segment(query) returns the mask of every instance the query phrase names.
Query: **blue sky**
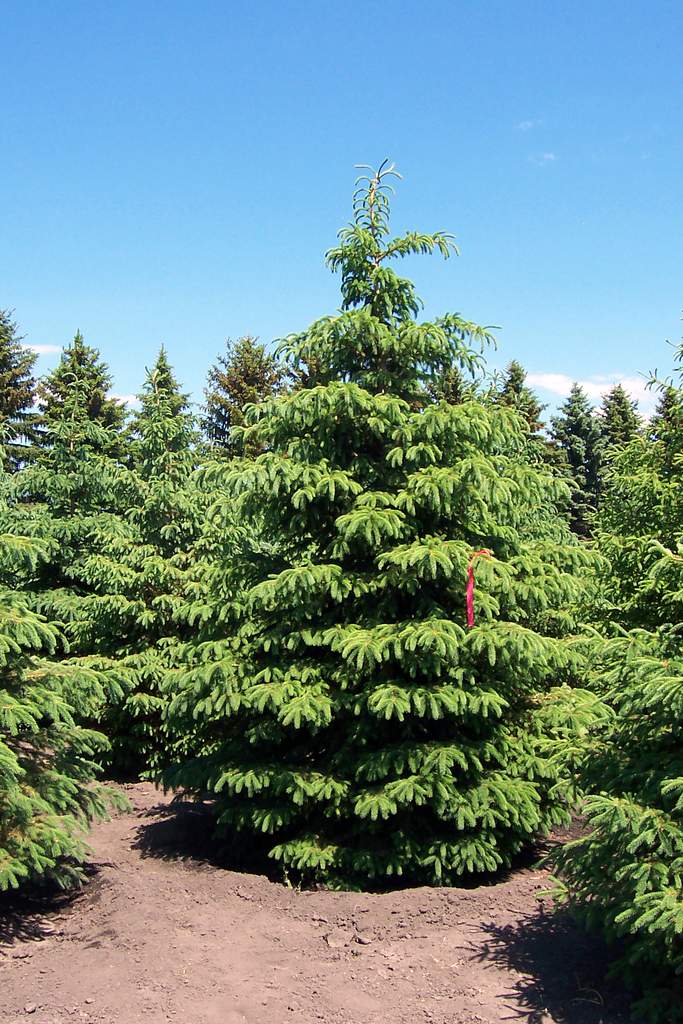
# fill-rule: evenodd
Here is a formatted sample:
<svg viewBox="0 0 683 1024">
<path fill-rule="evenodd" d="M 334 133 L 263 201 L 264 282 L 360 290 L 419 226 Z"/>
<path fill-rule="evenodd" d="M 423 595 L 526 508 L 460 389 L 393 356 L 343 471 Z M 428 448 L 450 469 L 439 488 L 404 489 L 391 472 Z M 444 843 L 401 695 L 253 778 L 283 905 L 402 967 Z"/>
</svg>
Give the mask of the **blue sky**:
<svg viewBox="0 0 683 1024">
<path fill-rule="evenodd" d="M 683 63 L 680 58 L 683 6 L 678 0 L 551 0 L 414 2 L 273 2 L 12 0 L 4 4 L 0 96 L 4 142 L 1 168 L 0 307 L 13 307 L 29 344 L 42 347 L 41 367 L 48 368 L 77 328 L 104 352 L 120 395 L 132 394 L 163 342 L 185 386 L 199 398 L 207 367 L 228 337 L 250 332 L 269 342 L 338 307 L 338 286 L 323 264 L 323 254 L 349 216 L 355 164 L 393 159 L 404 176 L 395 201 L 394 227 L 453 231 L 462 255 L 444 264 L 426 257 L 409 264 L 429 315 L 453 310 L 500 329 L 496 365 L 520 358 L 546 400 L 555 401 L 573 378 L 586 381 L 595 398 L 606 381 L 622 378 L 640 392 L 638 371 L 670 365 L 666 340 L 678 341 L 683 300 Z"/>
</svg>

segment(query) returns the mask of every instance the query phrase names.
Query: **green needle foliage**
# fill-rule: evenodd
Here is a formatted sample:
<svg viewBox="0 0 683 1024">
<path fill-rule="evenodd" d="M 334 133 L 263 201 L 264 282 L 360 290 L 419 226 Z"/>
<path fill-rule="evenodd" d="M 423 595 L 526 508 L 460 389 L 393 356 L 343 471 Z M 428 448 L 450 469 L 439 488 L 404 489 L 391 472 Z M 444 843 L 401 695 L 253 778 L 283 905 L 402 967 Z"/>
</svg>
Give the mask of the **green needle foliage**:
<svg viewBox="0 0 683 1024">
<path fill-rule="evenodd" d="M 11 477 L 11 499 L 7 514 L 7 532 L 19 537 L 25 536 L 40 544 L 45 555 L 28 567 L 18 583 L 30 608 L 51 623 L 59 623 L 59 637 L 54 651 L 57 659 L 76 658 L 83 670 L 97 673 L 100 685 L 96 696 L 77 712 L 87 717 L 77 720 L 93 722 L 110 703 L 120 701 L 131 683 L 130 674 L 119 660 L 117 647 L 121 641 L 117 620 L 103 617 L 93 598 L 93 591 L 82 571 L 105 531 L 120 532 L 122 510 L 131 505 L 135 495 L 129 472 L 109 454 L 119 449 L 123 441 L 117 425 L 103 426 L 93 415 L 91 378 L 88 371 L 70 378 L 64 385 L 63 401 L 54 405 L 47 419 L 42 443 L 30 465 Z"/>
<path fill-rule="evenodd" d="M 495 400 L 500 404 L 514 408 L 523 417 L 527 424 L 530 432 L 537 433 L 542 430 L 544 425 L 541 416 L 545 406 L 541 404 L 536 396 L 526 383 L 526 372 L 518 361 L 512 360 L 506 369 L 502 385 L 495 395 Z"/>
<path fill-rule="evenodd" d="M 110 683 L 95 666 L 74 658 L 56 658 L 65 646 L 57 625 L 32 611 L 30 598 L 19 590 L 26 576 L 32 574 L 47 551 L 46 544 L 8 532 L 8 515 L 3 493 L 0 510 L 0 890 L 15 888 L 31 879 L 49 878 L 63 886 L 81 880 L 80 865 L 88 854 L 82 836 L 90 820 L 104 816 L 111 795 L 94 782 L 97 772 L 97 762 L 108 743 L 103 735 L 77 724 L 77 719 L 87 717 L 105 699 Z"/>
<path fill-rule="evenodd" d="M 115 526 L 106 520 L 94 534 L 91 553 L 82 563 L 81 576 L 94 595 L 90 602 L 98 612 L 101 641 L 132 672 L 133 686 L 121 704 L 110 709 L 103 724 L 112 740 L 114 767 L 120 772 L 158 769 L 161 759 L 176 756 L 161 716 L 167 700 L 162 693 L 162 682 L 174 666 L 182 643 L 192 634 L 183 614 L 199 573 L 194 545 L 201 532 L 206 507 L 192 474 L 196 465 L 198 439 L 193 419 L 163 350 L 148 374 L 140 397 L 140 411 L 133 417 L 130 451 L 130 476 L 135 495 L 126 514 Z"/>
<path fill-rule="evenodd" d="M 631 400 L 621 384 L 617 384 L 604 396 L 601 407 L 601 415 L 600 426 L 604 443 L 607 448 L 628 444 L 640 430 L 640 423 L 637 411 L 637 403 Z"/>
<path fill-rule="evenodd" d="M 413 254 L 455 251 L 450 235 L 410 233 L 391 239 L 388 224 L 391 166 L 359 179 L 352 222 L 326 259 L 341 276 L 342 311 L 285 340 L 283 347 L 294 367 L 315 367 L 315 383 L 250 408 L 241 437 L 263 454 L 205 470 L 217 494 L 215 517 L 239 516 L 244 533 L 236 538 L 215 599 L 221 603 L 219 629 L 201 633 L 187 672 L 174 682 L 169 721 L 180 731 L 193 721 L 196 755 L 166 774 L 165 783 L 215 795 L 221 826 L 267 837 L 271 856 L 300 877 L 341 885 L 383 884 L 399 876 L 428 883 L 451 883 L 466 874 L 495 871 L 537 834 L 566 819 L 573 788 L 567 758 L 599 707 L 594 697 L 565 685 L 576 669 L 570 609 L 582 587 L 578 573 L 589 559 L 553 511 L 567 488 L 530 463 L 527 430 L 513 410 L 468 400 L 457 406 L 430 398 L 430 384 L 452 368 L 471 370 L 490 332 L 454 314 L 419 323 L 420 303 L 411 282 L 397 274 L 390 261 Z M 466 629 L 465 592 L 469 560 L 482 547 L 493 554 L 476 558 L 476 625 Z"/>
<path fill-rule="evenodd" d="M 102 362 L 98 350 L 86 344 L 79 330 L 70 344 L 63 351 L 59 363 L 55 369 L 40 381 L 38 388 L 40 410 L 48 426 L 62 423 L 73 410 L 74 393 L 78 393 L 81 413 L 91 422 L 105 428 L 121 429 L 125 415 L 125 408 L 107 395 L 112 382 L 107 366 Z"/>
<path fill-rule="evenodd" d="M 567 888 L 563 894 L 573 899 L 590 923 L 623 943 L 620 967 L 633 987 L 645 991 L 638 1011 L 663 1024 L 683 1019 L 683 634 L 683 417 L 670 416 L 659 424 L 655 438 L 637 437 L 616 454 L 609 472 L 602 507 L 596 521 L 596 543 L 609 560 L 609 570 L 604 577 L 602 614 L 612 634 L 597 663 L 597 685 L 614 712 L 609 728 L 587 751 L 582 782 L 593 793 L 586 805 L 589 829 L 587 836 L 567 846 L 557 858 Z M 669 389 L 680 409 L 681 388 Z"/>
<path fill-rule="evenodd" d="M 5 470 L 16 471 L 27 459 L 38 435 L 39 416 L 34 409 L 36 382 L 34 372 L 37 355 L 21 344 L 21 339 L 10 311 L 0 309 L 0 444 L 4 445 Z"/>
<path fill-rule="evenodd" d="M 582 537 L 589 536 L 591 519 L 597 507 L 601 481 L 602 455 L 603 444 L 599 422 L 591 407 L 587 395 L 579 384 L 574 384 L 567 399 L 562 405 L 557 416 L 551 419 L 551 439 L 560 457 L 559 465 L 569 482 L 571 491 L 570 520 L 572 530 Z"/>
<path fill-rule="evenodd" d="M 653 441 L 665 437 L 665 432 L 671 430 L 677 420 L 683 419 L 683 400 L 679 390 L 672 385 L 664 383 L 655 411 L 648 425 L 647 434 Z"/>
<path fill-rule="evenodd" d="M 435 375 L 433 380 L 428 381 L 426 385 L 427 393 L 433 401 L 444 401 L 450 404 L 456 405 L 469 400 L 476 400 L 480 381 L 470 375 L 465 375 L 456 365 Z"/>
<path fill-rule="evenodd" d="M 246 336 L 235 341 L 227 341 L 225 350 L 209 370 L 205 392 L 206 405 L 203 425 L 207 438 L 217 449 L 231 456 L 242 454 L 240 443 L 232 428 L 244 425 L 244 410 L 247 405 L 261 401 L 277 393 L 282 388 L 284 380 L 284 367 L 252 336 Z"/>
</svg>

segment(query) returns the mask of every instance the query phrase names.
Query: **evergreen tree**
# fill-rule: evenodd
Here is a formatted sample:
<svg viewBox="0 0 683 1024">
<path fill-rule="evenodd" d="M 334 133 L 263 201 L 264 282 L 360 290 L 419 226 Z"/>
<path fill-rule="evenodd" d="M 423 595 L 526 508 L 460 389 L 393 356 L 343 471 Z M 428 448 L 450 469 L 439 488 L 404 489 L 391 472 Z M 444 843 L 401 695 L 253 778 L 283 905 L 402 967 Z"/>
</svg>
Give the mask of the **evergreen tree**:
<svg viewBox="0 0 683 1024">
<path fill-rule="evenodd" d="M 90 421 L 104 428 L 121 428 L 125 415 L 125 409 L 115 400 L 107 397 L 112 381 L 107 365 L 102 361 L 98 350 L 86 344 L 79 330 L 69 346 L 64 349 L 59 363 L 55 369 L 40 380 L 38 387 L 39 406 L 48 427 L 63 423 L 66 409 L 73 407 L 73 396 L 77 394 L 82 410 Z"/>
<path fill-rule="evenodd" d="M 560 408 L 560 414 L 551 419 L 551 438 L 562 457 L 571 489 L 570 521 L 573 530 L 582 537 L 589 534 L 589 520 L 598 503 L 602 455 L 602 441 L 599 423 L 582 388 L 576 382 L 572 387 L 569 396 Z"/>
<path fill-rule="evenodd" d="M 603 397 L 600 424 L 602 436 L 606 446 L 624 445 L 631 441 L 639 431 L 640 423 L 637 411 L 637 403 L 629 398 L 625 390 L 621 384 L 617 384 Z"/>
<path fill-rule="evenodd" d="M 55 405 L 47 424 L 46 443 L 33 465 L 17 476 L 14 529 L 49 541 L 50 556 L 40 566 L 30 585 L 34 608 L 51 619 L 61 620 L 70 653 L 95 661 L 105 671 L 116 669 L 125 685 L 117 698 L 93 710 L 94 717 L 114 742 L 107 762 L 121 772 L 150 767 L 166 744 L 161 718 L 160 682 L 169 669 L 185 624 L 175 618 L 184 586 L 188 586 L 195 570 L 191 541 L 200 531 L 203 513 L 192 475 L 196 462 L 194 424 L 163 349 L 140 394 L 141 405 L 125 438 L 116 423 L 105 427 L 89 417 L 89 380 L 70 381 L 64 389 L 63 405 Z"/>
<path fill-rule="evenodd" d="M 275 394 L 281 389 L 284 379 L 284 367 L 252 336 L 245 336 L 235 342 L 227 340 L 225 352 L 219 356 L 209 371 L 205 392 L 206 404 L 206 413 L 203 424 L 206 435 L 214 445 L 232 455 L 240 454 L 241 450 L 231 428 L 244 424 L 244 408 L 249 404 L 261 401 Z"/>
<path fill-rule="evenodd" d="M 363 885 L 401 875 L 427 882 L 451 882 L 468 873 L 495 870 L 536 834 L 565 818 L 572 789 L 562 763 L 568 737 L 592 715 L 590 696 L 560 684 L 572 675 L 571 606 L 581 587 L 574 570 L 589 558 L 552 510 L 566 488 L 526 460 L 527 435 L 514 411 L 473 403 L 423 403 L 434 374 L 470 363 L 473 343 L 485 342 L 488 332 L 452 314 L 421 324 L 413 285 L 390 266 L 392 258 L 437 251 L 447 258 L 454 246 L 446 233 L 389 235 L 388 167 L 360 181 L 353 220 L 326 258 L 342 279 L 342 311 L 287 339 L 283 346 L 293 367 L 316 365 L 317 385 L 272 398 L 250 409 L 240 436 L 263 454 L 207 470 L 217 490 L 216 507 L 236 511 L 263 541 L 232 546 L 232 582 L 221 592 L 222 632 L 200 630 L 188 671 L 173 683 L 170 724 L 195 723 L 195 756 L 165 774 L 165 783 L 214 796 L 221 826 L 269 836 L 270 854 L 289 870 L 335 884 Z M 469 629 L 466 617 L 468 566 L 476 575 L 475 622 Z"/>
<path fill-rule="evenodd" d="M 96 666 L 73 658 L 55 658 L 63 644 L 57 625 L 32 611 L 30 596 L 22 591 L 27 577 L 31 576 L 40 560 L 48 555 L 47 544 L 8 532 L 9 518 L 4 492 L 0 497 L 0 813 L 0 890 L 16 887 L 35 878 L 50 878 L 65 886 L 81 879 L 80 865 L 88 852 L 82 834 L 90 820 L 104 816 L 110 794 L 95 783 L 97 760 L 107 743 L 103 735 L 78 725 L 77 718 L 91 714 L 93 708 L 121 692 L 115 680 Z"/>
<path fill-rule="evenodd" d="M 456 365 L 435 375 L 433 380 L 429 381 L 426 386 L 428 397 L 435 402 L 444 401 L 450 404 L 457 405 L 476 398 L 478 389 L 478 381 L 473 377 L 466 375 Z"/>
<path fill-rule="evenodd" d="M 610 939 L 620 939 L 620 966 L 633 986 L 644 991 L 638 1011 L 663 1024 L 683 1020 L 683 652 L 683 420 L 673 417 L 655 440 L 637 436 L 614 455 L 596 525 L 595 538 L 608 566 L 603 576 L 603 601 L 597 612 L 605 621 L 608 641 L 596 661 L 597 689 L 614 708 L 609 728 L 588 746 L 582 773 L 583 784 L 592 794 L 585 807 L 589 828 L 586 835 L 563 849 L 557 859 L 570 895 L 591 924 L 600 926 Z"/>
<path fill-rule="evenodd" d="M 521 415 L 526 422 L 531 433 L 536 433 L 542 430 L 544 425 L 540 417 L 545 407 L 538 400 L 535 394 L 526 384 L 526 372 L 518 361 L 512 360 L 506 369 L 503 383 L 495 398 L 498 403 L 512 407 Z"/>
<path fill-rule="evenodd" d="M 31 446 L 36 441 L 39 418 L 34 410 L 36 381 L 34 375 L 34 369 L 37 357 L 31 350 L 23 346 L 10 310 L 0 310 L 0 444 L 4 445 L 6 468 L 14 472 L 26 460 Z"/>
<path fill-rule="evenodd" d="M 121 434 L 115 425 L 105 427 L 88 417 L 88 381 L 76 380 L 65 387 L 63 404 L 55 404 L 46 423 L 44 441 L 30 464 L 11 478 L 11 502 L 7 511 L 7 531 L 15 536 L 25 536 L 42 545 L 45 553 L 21 585 L 31 610 L 60 625 L 60 642 L 56 650 L 57 658 L 78 657 L 83 665 L 109 680 L 101 705 L 91 702 L 88 711 L 96 718 L 110 700 L 120 700 L 126 687 L 130 685 L 130 676 L 112 653 L 111 636 L 106 644 L 100 643 L 101 629 L 92 612 L 89 587 L 83 577 L 83 564 L 96 549 L 104 530 L 120 531 L 123 513 L 130 507 L 135 494 L 130 473 L 109 454 L 120 445 Z"/>
<path fill-rule="evenodd" d="M 683 420 L 683 402 L 679 390 L 670 384 L 665 383 L 662 387 L 655 411 L 649 422 L 647 433 L 650 439 L 656 441 L 664 438 L 671 429 L 675 431 Z"/>
<path fill-rule="evenodd" d="M 109 710 L 103 723 L 112 741 L 114 764 L 118 771 L 157 767 L 162 756 L 170 756 L 162 712 L 165 702 L 160 685 L 173 666 L 181 643 L 191 631 L 182 613 L 199 571 L 195 542 L 201 533 L 206 507 L 192 474 L 196 465 L 196 431 L 188 406 L 162 348 L 154 366 L 148 373 L 140 397 L 140 408 L 132 421 L 130 458 L 132 497 L 128 508 L 115 526 L 107 518 L 94 530 L 88 557 L 82 560 L 79 576 L 92 595 L 88 602 L 88 618 L 97 621 L 98 648 L 118 658 L 132 674 L 133 685 L 122 704 Z"/>
<path fill-rule="evenodd" d="M 130 475 L 113 456 L 121 444 L 120 420 L 106 428 L 90 416 L 92 409 L 87 401 L 92 391 L 87 377 L 67 382 L 62 397 L 52 405 L 46 418 L 43 442 L 32 463 L 13 479 L 12 486 L 15 501 L 11 509 L 17 532 L 50 540 L 50 557 L 39 564 L 33 587 L 46 601 L 60 602 L 63 594 L 72 592 L 78 565 L 99 516 L 112 520 L 127 507 L 131 499 Z M 53 618 L 64 618 L 55 604 Z M 66 618 L 78 619 L 77 609 Z"/>
</svg>

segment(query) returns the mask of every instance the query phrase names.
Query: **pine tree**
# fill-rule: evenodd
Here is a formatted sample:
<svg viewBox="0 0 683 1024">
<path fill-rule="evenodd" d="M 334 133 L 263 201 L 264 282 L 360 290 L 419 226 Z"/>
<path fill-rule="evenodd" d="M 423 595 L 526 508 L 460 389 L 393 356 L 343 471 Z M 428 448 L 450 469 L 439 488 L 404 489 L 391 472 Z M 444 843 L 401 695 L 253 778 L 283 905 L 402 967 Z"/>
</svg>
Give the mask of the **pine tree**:
<svg viewBox="0 0 683 1024">
<path fill-rule="evenodd" d="M 426 386 L 427 393 L 430 399 L 435 402 L 443 401 L 456 405 L 477 398 L 478 382 L 476 378 L 466 375 L 457 367 L 452 367 L 435 375 L 433 381 L 429 381 Z"/>
<path fill-rule="evenodd" d="M 683 420 L 683 403 L 679 390 L 670 384 L 665 383 L 662 387 L 655 411 L 649 422 L 647 432 L 650 439 L 656 441 L 664 438 L 671 429 L 675 431 Z"/>
<path fill-rule="evenodd" d="M 114 423 L 104 426 L 92 417 L 93 409 L 89 402 L 92 392 L 89 374 L 64 381 L 63 394 L 48 407 L 42 444 L 33 461 L 11 482 L 15 500 L 12 510 L 17 532 L 50 540 L 50 557 L 40 564 L 34 590 L 44 593 L 46 601 L 59 602 L 63 593 L 71 592 L 79 562 L 98 517 L 113 519 L 128 505 L 131 495 L 129 474 L 114 456 L 122 444 L 119 413 Z M 54 619 L 64 618 L 54 606 Z M 51 388 L 51 377 L 41 383 Z M 70 618 L 79 619 L 75 609 Z"/>
<path fill-rule="evenodd" d="M 605 395 L 602 402 L 600 428 L 605 445 L 610 447 L 629 443 L 636 436 L 641 426 L 637 412 L 637 402 L 630 400 L 622 384 L 617 384 Z"/>
<path fill-rule="evenodd" d="M 30 587 L 36 610 L 62 622 L 70 653 L 97 663 L 105 671 L 116 669 L 125 684 L 118 696 L 93 711 L 94 719 L 114 742 L 106 765 L 122 772 L 149 768 L 167 745 L 161 721 L 160 683 L 172 664 L 174 650 L 187 627 L 175 618 L 183 588 L 191 582 L 195 568 L 191 539 L 200 532 L 203 513 L 192 477 L 196 462 L 194 423 L 163 348 L 140 394 L 141 407 L 124 437 L 117 422 L 105 427 L 89 417 L 89 378 L 67 382 L 62 405 L 56 404 L 48 421 L 46 442 L 35 464 L 17 476 L 16 489 L 15 530 L 48 540 L 51 556 L 44 561 Z"/>
<path fill-rule="evenodd" d="M 81 562 L 80 578 L 92 595 L 89 601 L 89 618 L 96 618 L 100 643 L 132 673 L 133 686 L 122 704 L 109 710 L 103 724 L 113 744 L 113 765 L 119 772 L 155 768 L 171 753 L 162 714 L 166 702 L 160 688 L 165 677 L 172 669 L 181 644 L 192 632 L 183 616 L 187 593 L 191 592 L 200 568 L 194 544 L 201 532 L 207 506 L 192 475 L 196 465 L 197 436 L 193 418 L 162 348 L 139 396 L 141 409 L 133 417 L 130 454 L 132 495 L 130 504 L 115 526 L 107 519 L 93 532 L 90 555 Z"/>
<path fill-rule="evenodd" d="M 105 736 L 78 725 L 76 719 L 91 714 L 94 708 L 121 691 L 114 678 L 94 665 L 72 658 L 56 658 L 64 643 L 57 625 L 32 611 L 30 595 L 24 592 L 26 580 L 34 573 L 39 562 L 49 554 L 48 544 L 12 533 L 4 492 L 0 497 L 0 688 L 0 891 L 16 887 L 36 878 L 49 878 L 64 886 L 81 880 L 81 864 L 88 853 L 82 835 L 89 821 L 104 816 L 112 795 L 95 783 L 97 760 L 106 746 Z"/>
<path fill-rule="evenodd" d="M 206 413 L 203 424 L 206 435 L 212 443 L 230 455 L 241 454 L 231 428 L 244 424 L 244 409 L 248 404 L 261 401 L 275 394 L 281 389 L 284 379 L 284 367 L 252 336 L 245 336 L 235 342 L 227 340 L 225 352 L 219 356 L 209 371 L 205 392 L 206 404 Z"/>
<path fill-rule="evenodd" d="M 44 548 L 45 553 L 21 585 L 31 610 L 60 625 L 60 644 L 56 650 L 57 658 L 78 657 L 82 665 L 109 680 L 102 705 L 90 704 L 90 713 L 96 718 L 110 701 L 119 701 L 130 684 L 129 674 L 112 653 L 111 642 L 101 643 L 101 630 L 91 607 L 91 594 L 82 574 L 84 562 L 97 547 L 103 530 L 120 531 L 124 510 L 129 508 L 135 493 L 130 473 L 110 454 L 120 448 L 122 436 L 117 424 L 106 427 L 90 418 L 87 397 L 91 393 L 87 376 L 65 384 L 63 402 L 54 404 L 46 420 L 44 440 L 30 464 L 12 477 L 9 490 L 11 501 L 7 511 L 7 531 L 13 535 L 29 537 Z"/>
<path fill-rule="evenodd" d="M 683 691 L 683 643 L 680 626 L 683 619 L 683 419 L 673 418 L 663 436 L 652 440 L 639 435 L 614 455 L 594 535 L 607 567 L 603 575 L 603 600 L 596 613 L 603 618 L 608 639 L 596 662 L 596 687 L 613 708 L 609 729 L 587 747 L 581 782 L 592 794 L 585 806 L 589 829 L 587 835 L 566 847 L 557 858 L 569 896 L 582 910 L 590 924 L 601 927 L 610 939 L 620 939 L 620 966 L 630 983 L 644 994 L 637 1011 L 662 1024 L 683 1020 Z M 683 397 L 680 387 L 675 389 L 677 402 Z"/>
<path fill-rule="evenodd" d="M 64 349 L 59 363 L 56 368 L 38 383 L 39 407 L 48 426 L 64 422 L 65 408 L 73 406 L 72 396 L 77 393 L 82 410 L 90 421 L 104 428 L 121 428 L 125 417 L 125 409 L 115 400 L 107 396 L 112 382 L 108 368 L 101 358 L 98 350 L 86 344 L 79 330 L 69 346 Z"/>
<path fill-rule="evenodd" d="M 359 181 L 353 221 L 326 258 L 342 279 L 342 311 L 285 340 L 283 347 L 293 367 L 315 365 L 319 384 L 270 399 L 250 409 L 240 436 L 263 454 L 208 470 L 225 516 L 234 509 L 262 540 L 231 547 L 232 584 L 222 592 L 222 633 L 200 630 L 188 671 L 173 684 L 170 722 L 195 722 L 195 756 L 165 774 L 166 783 L 215 797 L 220 826 L 269 837 L 270 853 L 289 871 L 333 884 L 364 885 L 401 876 L 430 883 L 454 881 L 464 874 L 495 870 L 532 837 L 566 816 L 571 784 L 561 764 L 568 737 L 592 715 L 589 696 L 559 683 L 572 675 L 571 606 L 581 587 L 574 570 L 589 558 L 552 511 L 565 486 L 527 463 L 525 430 L 515 412 L 469 401 L 460 405 L 422 401 L 434 375 L 467 363 L 488 332 L 454 314 L 421 324 L 414 286 L 391 268 L 391 259 L 417 253 L 453 253 L 452 239 L 443 233 L 388 236 L 390 166 L 378 172 Z M 476 573 L 475 624 L 468 629 L 465 612 L 468 565 Z"/>
<path fill-rule="evenodd" d="M 582 388 L 576 382 L 572 387 L 569 396 L 560 408 L 560 414 L 551 419 L 551 439 L 564 460 L 566 474 L 571 486 L 570 521 L 573 531 L 584 537 L 588 535 L 590 518 L 597 506 L 600 487 L 600 478 L 602 459 L 602 441 L 599 423 Z"/>
<path fill-rule="evenodd" d="M 535 394 L 526 384 L 526 372 L 518 361 L 512 360 L 506 369 L 503 383 L 496 395 L 495 399 L 498 403 L 512 407 L 521 415 L 526 422 L 531 433 L 536 433 L 542 430 L 544 425 L 540 417 L 545 407 L 538 400 Z"/>
<path fill-rule="evenodd" d="M 16 324 L 9 310 L 0 310 L 0 442 L 4 447 L 7 470 L 16 471 L 27 458 L 32 444 L 35 443 L 39 418 L 34 410 L 36 382 L 34 372 L 37 355 L 22 345 Z"/>
</svg>

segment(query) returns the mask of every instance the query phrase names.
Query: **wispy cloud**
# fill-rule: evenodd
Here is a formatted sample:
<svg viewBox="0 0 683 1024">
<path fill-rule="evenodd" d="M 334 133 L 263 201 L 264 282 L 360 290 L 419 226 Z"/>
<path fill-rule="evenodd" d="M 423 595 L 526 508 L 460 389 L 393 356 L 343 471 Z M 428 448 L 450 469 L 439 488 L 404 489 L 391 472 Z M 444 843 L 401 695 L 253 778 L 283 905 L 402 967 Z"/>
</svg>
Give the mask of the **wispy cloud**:
<svg viewBox="0 0 683 1024">
<path fill-rule="evenodd" d="M 133 407 L 139 407 L 139 400 L 135 394 L 120 394 L 110 393 L 108 398 L 115 400 L 118 404 Z"/>
<path fill-rule="evenodd" d="M 22 347 L 27 348 L 40 355 L 60 352 L 63 348 L 61 346 L 52 344 L 26 344 Z"/>
<path fill-rule="evenodd" d="M 529 158 L 531 162 L 539 166 L 543 166 L 557 161 L 557 157 L 555 153 L 550 151 L 532 155 Z"/>
<path fill-rule="evenodd" d="M 638 400 L 640 411 L 647 414 L 653 409 L 657 399 L 657 393 L 646 388 L 646 380 L 638 376 L 629 376 L 618 373 L 592 376 L 574 381 L 573 377 L 560 373 L 528 373 L 527 381 L 532 386 L 562 397 L 568 396 L 573 383 L 578 383 L 593 402 L 598 402 L 604 394 L 617 384 L 621 384 L 633 400 Z"/>
<path fill-rule="evenodd" d="M 516 125 L 517 130 L 524 132 L 528 132 L 541 125 L 541 119 L 527 119 L 520 122 Z"/>
</svg>

